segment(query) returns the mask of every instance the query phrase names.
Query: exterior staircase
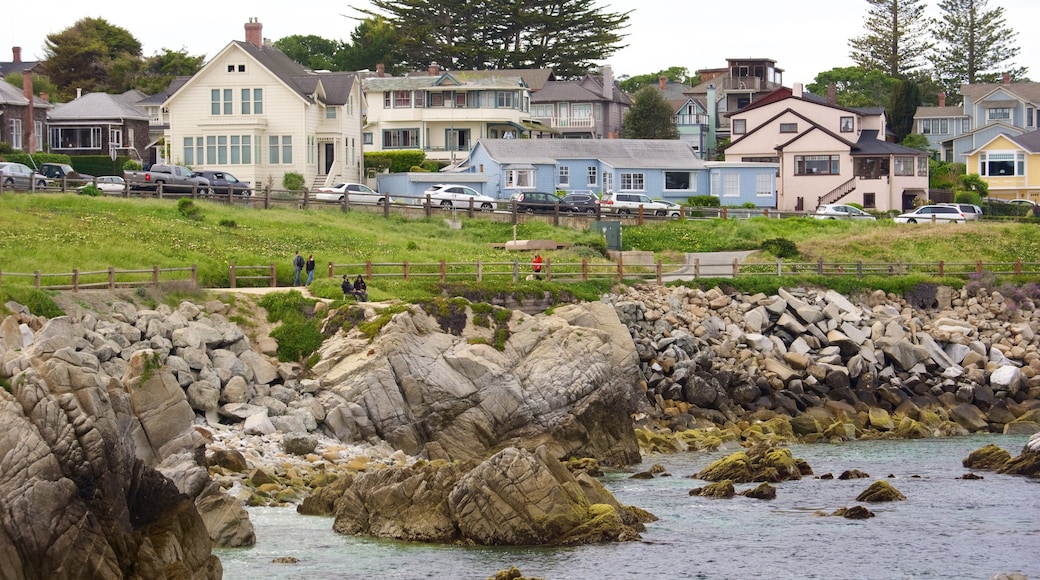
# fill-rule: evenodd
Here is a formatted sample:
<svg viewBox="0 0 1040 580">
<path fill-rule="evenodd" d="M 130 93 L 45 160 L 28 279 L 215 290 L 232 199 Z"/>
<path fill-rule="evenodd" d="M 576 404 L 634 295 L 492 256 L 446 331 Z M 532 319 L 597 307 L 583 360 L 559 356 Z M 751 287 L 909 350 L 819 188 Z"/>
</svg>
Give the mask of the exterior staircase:
<svg viewBox="0 0 1040 580">
<path fill-rule="evenodd" d="M 817 206 L 835 203 L 849 194 L 856 189 L 856 177 L 853 177 L 824 195 L 819 197 Z"/>
</svg>

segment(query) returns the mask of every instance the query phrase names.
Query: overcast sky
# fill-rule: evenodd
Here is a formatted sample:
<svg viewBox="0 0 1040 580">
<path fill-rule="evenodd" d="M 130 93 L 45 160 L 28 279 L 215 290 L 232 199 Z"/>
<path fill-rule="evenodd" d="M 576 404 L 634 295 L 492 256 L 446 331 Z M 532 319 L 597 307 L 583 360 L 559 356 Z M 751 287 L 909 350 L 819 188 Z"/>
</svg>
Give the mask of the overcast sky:
<svg viewBox="0 0 1040 580">
<path fill-rule="evenodd" d="M 783 84 L 810 83 L 819 72 L 850 65 L 848 38 L 863 34 L 862 24 L 869 4 L 863 0 L 752 0 L 717 2 L 681 0 L 600 0 L 612 12 L 632 11 L 625 42 L 629 45 L 607 60 L 618 76 L 646 74 L 674 66 L 684 66 L 692 73 L 699 69 L 724 67 L 728 58 L 771 58 L 783 71 Z M 166 5 L 130 9 L 116 4 L 88 9 L 82 0 L 50 0 L 45 14 L 37 13 L 18 18 L 4 18 L 0 25 L 0 60 L 10 61 L 12 46 L 22 46 L 22 60 L 42 60 L 45 36 L 70 27 L 82 17 L 99 17 L 126 29 L 142 43 L 146 57 L 166 48 L 213 57 L 232 40 L 244 40 L 244 22 L 255 16 L 263 25 L 263 36 L 273 40 L 292 35 L 313 35 L 336 40 L 347 40 L 358 21 L 340 14 L 357 15 L 349 6 L 368 6 L 367 0 L 348 3 L 318 0 L 300 5 L 281 3 L 250 3 L 186 0 Z M 1040 34 L 1033 32 L 1040 21 L 1040 0 L 989 0 L 989 7 L 1004 6 L 1006 22 L 1018 32 L 1017 43 L 1021 50 L 1015 64 L 1028 67 L 1031 79 L 1040 80 Z M 937 0 L 929 0 L 929 12 L 938 17 Z"/>
</svg>

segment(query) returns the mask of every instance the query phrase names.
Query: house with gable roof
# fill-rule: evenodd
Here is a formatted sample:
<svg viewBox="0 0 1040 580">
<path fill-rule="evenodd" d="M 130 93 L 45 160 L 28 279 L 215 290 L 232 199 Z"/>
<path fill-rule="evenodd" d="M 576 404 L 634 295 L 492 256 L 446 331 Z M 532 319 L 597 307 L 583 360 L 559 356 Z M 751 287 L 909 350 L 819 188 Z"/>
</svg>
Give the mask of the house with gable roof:
<svg viewBox="0 0 1040 580">
<path fill-rule="evenodd" d="M 72 155 L 127 155 L 138 158 L 147 150 L 149 143 L 149 129 L 148 118 L 144 112 L 127 101 L 139 100 L 141 94 L 116 95 L 98 92 L 79 95 L 70 102 L 56 104 L 48 114 L 49 144 L 51 152 Z"/>
<path fill-rule="evenodd" d="M 750 202 L 760 207 L 775 207 L 775 180 L 777 165 L 772 163 L 734 163 L 701 161 L 687 143 L 677 140 L 611 139 L 481 139 L 475 146 L 466 164 L 468 173 L 478 175 L 484 194 L 500 199 L 508 199 L 515 193 L 524 191 L 591 192 L 601 196 L 608 193 L 644 193 L 652 198 L 684 203 L 694 195 L 715 195 L 720 197 L 721 204 L 737 206 Z"/>
<path fill-rule="evenodd" d="M 309 187 L 329 185 L 336 181 L 359 181 L 363 165 L 361 131 L 363 105 L 359 78 L 353 73 L 312 71 L 295 62 L 262 37 L 262 23 L 251 18 L 245 25 L 245 41 L 232 41 L 196 73 L 173 89 L 162 105 L 170 126 L 165 132 L 165 157 L 168 162 L 187 165 L 197 170 L 219 170 L 231 173 L 241 180 L 257 184 L 273 183 L 278 189 L 284 175 L 291 172 L 303 175 Z"/>
<path fill-rule="evenodd" d="M 694 90 L 685 84 L 674 81 L 665 76 L 660 76 L 657 84 L 653 86 L 660 92 L 662 97 L 672 108 L 674 112 L 674 120 L 679 135 L 679 139 L 689 143 L 693 150 L 702 155 L 715 149 L 715 144 L 706 142 L 709 138 L 709 117 L 704 104 L 692 96 Z"/>
<path fill-rule="evenodd" d="M 1036 130 L 1025 133 L 1015 134 L 998 134 L 975 150 L 968 152 L 965 156 L 967 173 L 977 173 L 989 187 L 989 197 L 1003 200 L 1020 199 L 1028 199 L 1040 204 L 1040 131 Z"/>
<path fill-rule="evenodd" d="M 531 92 L 523 76 L 507 71 L 480 71 L 478 75 L 466 71 L 444 71 L 432 64 L 427 74 L 396 77 L 377 74 L 364 79 L 363 88 L 367 105 L 363 138 L 366 152 L 417 149 L 424 151 L 428 159 L 454 164 L 464 159 L 477 141 L 482 138 L 516 138 L 535 127 L 530 121 Z"/>
<path fill-rule="evenodd" d="M 0 141 L 8 144 L 15 150 L 32 152 L 44 150 L 45 134 L 45 125 L 48 112 L 53 106 L 41 97 L 33 94 L 31 73 L 24 73 L 22 90 L 0 78 Z"/>
<path fill-rule="evenodd" d="M 802 85 L 796 83 L 793 88 L 779 89 L 729 116 L 733 140 L 725 152 L 727 160 L 779 163 L 777 208 L 786 211 L 814 211 L 819 204 L 854 202 L 877 211 L 905 210 L 913 207 L 914 199 L 925 195 L 928 188 L 928 154 L 924 152 L 886 141 L 887 126 L 884 110 L 879 108 L 848 108 L 839 106 L 827 99 L 803 91 Z"/>
<path fill-rule="evenodd" d="M 631 99 L 620 88 L 609 65 L 603 65 L 598 74 L 588 73 L 578 81 L 549 80 L 540 88 L 532 88 L 531 107 L 534 120 L 549 128 L 549 131 L 535 131 L 532 136 L 543 138 L 567 138 L 588 139 L 619 138 L 624 117 L 631 108 Z"/>
</svg>

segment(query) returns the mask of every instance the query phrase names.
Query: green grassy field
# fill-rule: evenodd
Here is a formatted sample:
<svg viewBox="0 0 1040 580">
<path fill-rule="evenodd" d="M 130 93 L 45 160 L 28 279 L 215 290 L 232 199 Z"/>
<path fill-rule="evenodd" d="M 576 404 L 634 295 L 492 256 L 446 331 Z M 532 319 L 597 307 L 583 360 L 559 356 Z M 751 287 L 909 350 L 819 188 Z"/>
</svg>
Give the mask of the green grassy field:
<svg viewBox="0 0 1040 580">
<path fill-rule="evenodd" d="M 174 201 L 92 197 L 61 194 L 4 194 L 0 198 L 0 273 L 59 272 L 101 270 L 113 266 L 119 269 L 198 266 L 201 286 L 226 286 L 229 264 L 257 266 L 277 263 L 279 285 L 291 285 L 291 259 L 296 250 L 315 255 L 318 264 L 315 294 L 338 294 L 338 280 L 327 278 L 327 263 L 358 264 L 366 262 L 510 262 L 516 259 L 526 266 L 531 254 L 492 248 L 491 244 L 514 239 L 512 224 L 465 218 L 461 229 L 450 229 L 442 216 L 413 220 L 360 211 L 342 212 L 335 208 L 264 210 L 196 201 L 199 219 L 189 219 Z M 682 253 L 757 248 L 766 239 L 787 238 L 796 244 L 800 255 L 791 260 L 903 262 L 972 261 L 1003 262 L 1040 260 L 1040 225 L 1019 223 L 981 223 L 946 225 L 903 225 L 885 221 L 865 223 L 799 218 L 776 219 L 758 218 L 747 220 L 670 221 L 639 226 L 623 225 L 624 248 L 651 251 L 668 264 L 682 262 Z M 517 239 L 550 239 L 572 245 L 567 249 L 543 253 L 555 263 L 575 263 L 585 259 L 607 264 L 600 235 L 537 223 L 517 225 Z M 435 284 L 381 280 L 369 285 L 373 299 L 427 294 Z M 3 285 L 29 283 L 14 277 L 3 277 Z M 600 291 L 604 284 L 592 284 L 588 292 Z M 765 254 L 760 261 L 771 262 L 774 257 Z"/>
</svg>

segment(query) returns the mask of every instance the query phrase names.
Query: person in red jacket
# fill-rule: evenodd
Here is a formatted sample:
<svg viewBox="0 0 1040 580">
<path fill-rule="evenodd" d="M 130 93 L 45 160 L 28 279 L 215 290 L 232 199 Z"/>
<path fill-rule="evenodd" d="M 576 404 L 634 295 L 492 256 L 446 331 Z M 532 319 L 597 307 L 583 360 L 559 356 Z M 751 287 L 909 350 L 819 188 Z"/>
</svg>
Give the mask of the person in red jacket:
<svg viewBox="0 0 1040 580">
<path fill-rule="evenodd" d="M 536 279 L 540 280 L 542 279 L 541 275 L 543 260 L 540 254 L 536 253 L 532 262 L 532 269 L 534 273 Z"/>
</svg>

